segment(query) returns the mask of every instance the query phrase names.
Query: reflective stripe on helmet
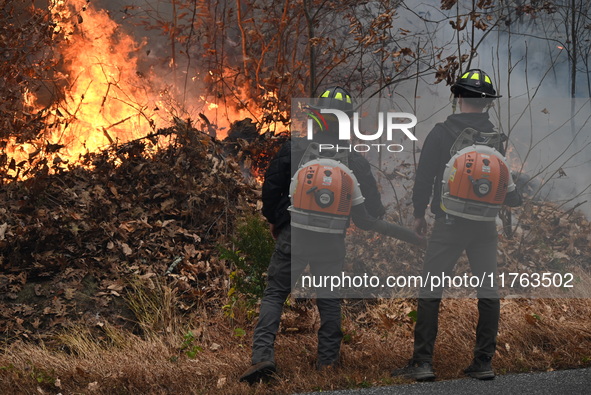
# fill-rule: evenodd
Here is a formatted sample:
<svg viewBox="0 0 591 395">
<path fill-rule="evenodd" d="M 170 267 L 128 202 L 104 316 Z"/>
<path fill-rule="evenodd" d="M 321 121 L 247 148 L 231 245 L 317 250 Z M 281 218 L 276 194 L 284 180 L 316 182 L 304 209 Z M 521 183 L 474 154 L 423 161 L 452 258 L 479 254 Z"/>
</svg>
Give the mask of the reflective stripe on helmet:
<svg viewBox="0 0 591 395">
<path fill-rule="evenodd" d="M 348 103 L 352 103 L 352 101 L 351 96 L 346 93 L 340 92 L 335 92 L 330 89 L 325 91 L 318 97 L 323 98 L 331 98 L 331 92 L 332 94 L 334 92 L 334 96 L 332 96 L 332 98 L 342 101 L 346 101 Z"/>
<path fill-rule="evenodd" d="M 468 79 L 479 80 L 480 78 L 480 74 L 475 72 L 476 73 L 472 73 L 468 72 L 463 75 L 462 75 L 461 79 Z M 492 84 L 492 82 L 489 76 L 485 74 L 484 75 L 484 79 L 485 83 Z"/>
</svg>

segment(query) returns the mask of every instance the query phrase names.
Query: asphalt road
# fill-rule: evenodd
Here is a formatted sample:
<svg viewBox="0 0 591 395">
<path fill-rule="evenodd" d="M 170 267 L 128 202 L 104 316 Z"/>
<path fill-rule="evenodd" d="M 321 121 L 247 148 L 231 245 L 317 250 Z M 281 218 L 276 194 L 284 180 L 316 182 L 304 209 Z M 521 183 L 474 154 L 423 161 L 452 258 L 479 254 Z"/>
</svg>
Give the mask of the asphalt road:
<svg viewBox="0 0 591 395">
<path fill-rule="evenodd" d="M 591 394 L 591 368 L 586 369 L 580 369 L 546 372 L 515 374 L 497 376 L 494 380 L 484 381 L 469 378 L 445 381 L 428 382 L 363 389 L 308 393 L 304 395 L 389 395 L 393 394 L 416 395 L 449 395 L 498 394 L 509 395 L 514 394 L 525 395 L 530 394 L 534 395 L 579 394 Z"/>
</svg>

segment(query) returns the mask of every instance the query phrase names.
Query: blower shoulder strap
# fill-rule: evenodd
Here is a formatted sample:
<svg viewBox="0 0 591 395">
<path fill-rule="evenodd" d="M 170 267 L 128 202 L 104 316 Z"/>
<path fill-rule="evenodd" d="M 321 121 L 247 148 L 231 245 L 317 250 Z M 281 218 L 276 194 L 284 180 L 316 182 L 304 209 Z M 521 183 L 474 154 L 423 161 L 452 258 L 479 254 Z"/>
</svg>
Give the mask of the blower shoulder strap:
<svg viewBox="0 0 591 395">
<path fill-rule="evenodd" d="M 499 152 L 503 152 L 503 144 L 507 139 L 506 135 L 495 130 L 491 132 L 482 132 L 470 127 L 465 128 L 460 131 L 454 131 L 447 125 L 443 123 L 444 126 L 447 130 L 455 139 L 455 140 L 450 149 L 450 155 L 453 156 L 462 149 L 474 145 L 484 145 L 493 148 Z"/>
<path fill-rule="evenodd" d="M 336 149 L 329 149 L 323 148 L 320 151 L 320 144 L 315 142 L 311 142 L 306 149 L 301 159 L 298 167 L 300 168 L 312 160 L 319 159 L 331 159 L 340 162 L 348 167 L 348 159 L 349 151 L 340 151 L 340 152 Z"/>
</svg>

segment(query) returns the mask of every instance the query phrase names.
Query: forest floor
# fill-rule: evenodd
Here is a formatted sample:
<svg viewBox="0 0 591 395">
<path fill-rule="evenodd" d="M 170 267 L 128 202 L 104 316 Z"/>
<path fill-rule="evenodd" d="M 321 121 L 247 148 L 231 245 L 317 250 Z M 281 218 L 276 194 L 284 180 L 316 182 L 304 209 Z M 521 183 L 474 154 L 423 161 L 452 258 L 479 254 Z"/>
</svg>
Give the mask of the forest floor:
<svg viewBox="0 0 591 395">
<path fill-rule="evenodd" d="M 157 137 L 170 139 L 168 145 L 154 150 L 149 140 L 140 140 L 85 157 L 76 167 L 54 161 L 52 167 L 41 168 L 25 181 L 7 183 L 1 190 L 0 227 L 0 331 L 0 393 L 197 394 L 274 394 L 378 386 L 405 382 L 391 377 L 390 370 L 404 366 L 411 356 L 416 300 L 411 295 L 388 298 L 343 300 L 343 341 L 341 367 L 317 373 L 314 367 L 319 316 L 312 300 L 290 299 L 286 305 L 275 349 L 279 373 L 272 383 L 249 386 L 237 379 L 249 365 L 252 334 L 258 311 L 256 292 L 237 287 L 237 277 L 248 278 L 237 265 L 248 257 L 232 262 L 219 253 L 225 248 L 233 252 L 237 226 L 260 212 L 260 186 L 255 177 L 281 141 L 265 138 L 227 140 L 224 144 L 192 129 L 175 128 Z M 506 292 L 502 300 L 498 344 L 493 366 L 497 373 L 543 371 L 591 366 L 591 224 L 577 211 L 565 211 L 550 202 L 531 201 L 513 212 L 513 235 L 499 238 L 499 270 L 572 274 L 577 293 L 571 294 L 557 286 L 554 293 L 538 294 Z M 459 378 L 471 359 L 477 316 L 476 299 L 455 297 L 442 302 L 434 365 L 439 379 Z M 376 273 L 419 274 L 422 251 L 399 241 L 353 231 L 349 237 L 348 266 L 371 262 L 367 269 Z M 389 214 L 392 221 L 403 222 L 399 214 Z M 459 261 L 458 269 L 467 267 L 465 256 Z"/>
</svg>

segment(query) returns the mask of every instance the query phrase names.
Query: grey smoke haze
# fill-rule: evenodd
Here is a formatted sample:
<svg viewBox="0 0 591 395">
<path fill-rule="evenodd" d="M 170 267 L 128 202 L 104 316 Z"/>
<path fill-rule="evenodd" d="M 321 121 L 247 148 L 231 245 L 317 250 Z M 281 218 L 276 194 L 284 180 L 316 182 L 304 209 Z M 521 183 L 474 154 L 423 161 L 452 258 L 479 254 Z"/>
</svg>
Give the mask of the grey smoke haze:
<svg viewBox="0 0 591 395">
<path fill-rule="evenodd" d="M 507 21 L 491 34 L 475 29 L 474 42 L 481 42 L 470 67 L 484 69 L 493 79 L 498 91 L 503 97 L 490 112 L 499 128 L 511 136 L 512 148 L 508 155 L 512 164 L 545 185 L 537 197 L 558 201 L 569 201 L 567 207 L 589 200 L 580 207 L 591 217 L 591 201 L 589 187 L 591 183 L 591 162 L 590 136 L 587 115 L 591 106 L 585 109 L 584 99 L 578 99 L 574 108 L 583 108 L 571 124 L 571 109 L 569 97 L 570 72 L 567 52 L 564 46 L 568 44 L 561 12 L 540 15 L 536 18 L 516 14 L 514 6 L 503 11 Z M 407 0 L 397 9 L 398 13 L 392 30 L 395 36 L 402 28 L 415 33 L 388 44 L 390 50 L 407 46 L 415 51 L 419 40 L 425 52 L 442 51 L 442 59 L 450 55 L 458 55 L 458 42 L 462 53 L 468 53 L 470 28 L 461 31 L 459 39 L 448 21 L 455 20 L 456 9 L 441 11 L 438 3 L 415 0 Z M 170 1 L 151 0 L 100 0 L 96 5 L 105 7 L 125 29 L 132 32 L 138 42 L 147 39 L 145 63 L 172 85 L 184 81 L 183 56 L 178 56 L 179 66 L 176 77 L 166 63 L 170 58 L 170 40 L 156 31 L 149 31 L 135 25 L 140 17 L 159 15 L 164 20 L 172 18 Z M 444 120 L 451 112 L 450 91 L 444 82 L 435 85 L 435 76 L 430 73 L 418 80 L 414 79 L 397 84 L 383 91 L 383 95 L 393 97 L 394 110 L 415 113 L 419 121 L 414 133 L 420 138 L 417 146 L 435 123 Z M 578 96 L 589 97 L 587 88 L 589 73 L 583 69 L 584 64 L 580 61 L 577 92 Z M 200 87 L 197 81 L 192 81 L 189 88 L 190 100 L 198 107 Z M 397 154 L 396 161 L 412 163 L 412 155 Z M 467 14 L 472 1 L 461 1 L 460 13 Z M 366 86 L 362 93 L 370 94 L 380 87 Z M 383 64 L 385 73 L 395 73 L 391 64 Z M 379 11 L 378 4 L 370 3 L 365 9 Z M 229 43 L 238 44 L 235 38 L 227 37 Z M 402 137 L 400 142 L 411 147 Z M 125 12 L 128 5 L 135 7 Z"/>
<path fill-rule="evenodd" d="M 504 12 L 511 23 L 484 37 L 470 67 L 484 69 L 492 77 L 498 92 L 504 96 L 489 112 L 500 130 L 511 136 L 511 148 L 508 156 L 514 167 L 544 186 L 535 197 L 555 201 L 567 208 L 583 203 L 580 208 L 591 218 L 591 128 L 589 124 L 591 105 L 588 100 L 589 92 L 587 88 L 589 73 L 585 69 L 577 72 L 577 94 L 580 98 L 574 101 L 570 101 L 570 67 L 565 47 L 567 38 L 564 28 L 563 14 L 557 13 L 534 19 L 524 16 L 520 19 L 513 13 Z M 393 94 L 397 106 L 407 111 L 415 111 L 419 120 L 415 133 L 420 139 L 430 130 L 434 123 L 442 121 L 451 111 L 449 87 L 442 83 L 434 85 L 434 77 L 419 80 L 418 88 L 413 80 L 399 85 Z M 455 15 L 456 10 L 443 12 L 435 6 L 423 1 L 405 1 L 406 8 L 399 8 L 398 27 L 413 31 L 435 32 L 433 43 L 423 40 L 434 47 L 448 47 L 443 57 L 453 54 L 457 55 L 457 33 L 444 17 Z M 460 45 L 462 53 L 467 53 L 470 47 L 466 35 L 467 29 L 460 33 Z M 475 29 L 475 42 L 479 42 L 485 33 Z M 420 100 L 415 104 L 407 98 L 414 96 L 415 88 Z M 439 23 L 423 23 L 417 15 L 433 21 L 440 19 Z M 571 102 L 576 112 L 573 117 L 571 110 Z M 463 12 L 467 14 L 470 8 L 464 7 Z M 471 2 L 464 2 L 464 6 L 471 6 Z M 588 28 L 584 33 L 588 39 Z M 579 61 L 580 70 L 584 65 Z"/>
</svg>

